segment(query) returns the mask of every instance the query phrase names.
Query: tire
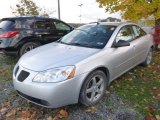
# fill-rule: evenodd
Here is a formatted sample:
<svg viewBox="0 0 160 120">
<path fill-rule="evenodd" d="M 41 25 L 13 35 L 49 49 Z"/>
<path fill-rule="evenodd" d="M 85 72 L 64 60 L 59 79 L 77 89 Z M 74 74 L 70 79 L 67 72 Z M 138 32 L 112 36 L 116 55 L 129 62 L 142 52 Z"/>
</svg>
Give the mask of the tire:
<svg viewBox="0 0 160 120">
<path fill-rule="evenodd" d="M 21 47 L 19 51 L 19 55 L 20 57 L 24 54 L 37 47 L 41 45 L 40 43 L 36 42 L 28 42 L 26 43 Z"/>
<path fill-rule="evenodd" d="M 100 70 L 95 70 L 97 71 L 92 72 L 85 80 L 81 89 L 80 96 L 80 100 L 79 98 L 80 103 L 81 103 L 86 106 L 89 106 L 95 104 L 100 101 L 103 96 L 104 95 L 107 84 L 107 78 L 105 74 L 105 73 Z"/>
<path fill-rule="evenodd" d="M 144 67 L 146 67 L 151 63 L 152 59 L 152 53 L 153 51 L 151 47 L 144 62 L 140 64 Z"/>
</svg>

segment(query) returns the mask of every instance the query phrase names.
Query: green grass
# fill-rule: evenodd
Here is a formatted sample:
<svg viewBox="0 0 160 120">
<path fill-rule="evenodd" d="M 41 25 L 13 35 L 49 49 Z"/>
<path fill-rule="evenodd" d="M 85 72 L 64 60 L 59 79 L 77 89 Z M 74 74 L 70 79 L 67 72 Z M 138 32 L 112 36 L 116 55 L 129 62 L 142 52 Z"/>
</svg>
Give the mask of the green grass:
<svg viewBox="0 0 160 120">
<path fill-rule="evenodd" d="M 16 65 L 17 59 L 18 58 L 3 56 L 5 55 L 0 55 L 0 81 L 7 81 L 12 80 L 12 73 L 15 63 Z"/>
<path fill-rule="evenodd" d="M 154 115 L 160 115 L 160 110 L 159 105 L 160 107 L 160 101 L 154 96 L 153 91 L 154 87 L 156 89 L 160 88 L 160 52 L 154 52 L 154 56 L 152 64 L 145 68 L 140 66 L 137 67 L 122 76 L 114 82 L 113 81 L 112 85 L 116 91 L 117 95 L 131 102 L 134 106 L 140 113 L 144 115 L 148 115 L 150 113 Z M 154 110 L 155 111 L 150 111 L 149 108 L 153 108 Z"/>
</svg>

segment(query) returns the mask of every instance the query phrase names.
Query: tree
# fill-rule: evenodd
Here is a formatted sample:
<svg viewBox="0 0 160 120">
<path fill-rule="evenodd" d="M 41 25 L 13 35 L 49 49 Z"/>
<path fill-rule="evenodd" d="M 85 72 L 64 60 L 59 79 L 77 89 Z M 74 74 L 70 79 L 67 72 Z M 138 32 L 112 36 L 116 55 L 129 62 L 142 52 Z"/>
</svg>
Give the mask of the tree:
<svg viewBox="0 0 160 120">
<path fill-rule="evenodd" d="M 45 9 L 40 8 L 35 4 L 37 3 L 35 3 L 31 0 L 20 0 L 18 4 L 16 4 L 16 8 L 12 8 L 11 6 L 12 12 L 13 14 L 17 16 L 45 16 L 50 17 L 48 16 L 54 12 L 49 11 Z"/>
<path fill-rule="evenodd" d="M 105 7 L 107 12 L 113 13 L 118 12 L 120 11 L 122 16 L 122 18 L 127 19 L 125 20 L 137 21 L 143 18 L 145 19 L 151 16 L 155 17 L 156 25 L 160 25 L 160 4 L 159 0 L 95 0 L 99 3 L 100 7 Z"/>
</svg>

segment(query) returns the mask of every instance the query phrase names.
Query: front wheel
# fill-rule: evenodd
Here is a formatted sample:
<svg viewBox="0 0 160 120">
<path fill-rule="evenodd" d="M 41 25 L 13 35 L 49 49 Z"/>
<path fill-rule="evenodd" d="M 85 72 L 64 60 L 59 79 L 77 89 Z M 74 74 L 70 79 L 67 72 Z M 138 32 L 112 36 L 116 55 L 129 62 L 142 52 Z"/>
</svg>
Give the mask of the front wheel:
<svg viewBox="0 0 160 120">
<path fill-rule="evenodd" d="M 152 48 L 150 48 L 150 49 L 145 60 L 141 65 L 145 67 L 149 65 L 151 63 L 152 59 L 152 51 L 153 53 Z"/>
<path fill-rule="evenodd" d="M 97 71 L 92 72 L 86 79 L 81 89 L 80 96 L 80 102 L 85 105 L 88 106 L 92 105 L 100 101 L 103 96 L 104 95 L 107 83 L 107 78 L 104 72 L 99 70 L 95 70 Z"/>
<path fill-rule="evenodd" d="M 21 47 L 19 52 L 19 56 L 21 56 L 26 53 L 39 46 L 40 46 L 40 43 L 36 42 L 28 42 L 26 43 Z"/>
</svg>

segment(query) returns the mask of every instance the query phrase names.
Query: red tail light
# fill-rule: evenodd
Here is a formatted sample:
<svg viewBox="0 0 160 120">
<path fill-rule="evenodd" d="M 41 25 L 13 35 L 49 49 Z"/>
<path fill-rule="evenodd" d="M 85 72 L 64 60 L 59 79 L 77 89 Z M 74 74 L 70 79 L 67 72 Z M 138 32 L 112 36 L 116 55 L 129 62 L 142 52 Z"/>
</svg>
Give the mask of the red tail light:
<svg viewBox="0 0 160 120">
<path fill-rule="evenodd" d="M 20 33 L 19 32 L 19 31 L 8 31 L 10 32 L 6 32 L 2 34 L 0 34 L 0 38 L 10 38 L 15 36 Z"/>
</svg>

